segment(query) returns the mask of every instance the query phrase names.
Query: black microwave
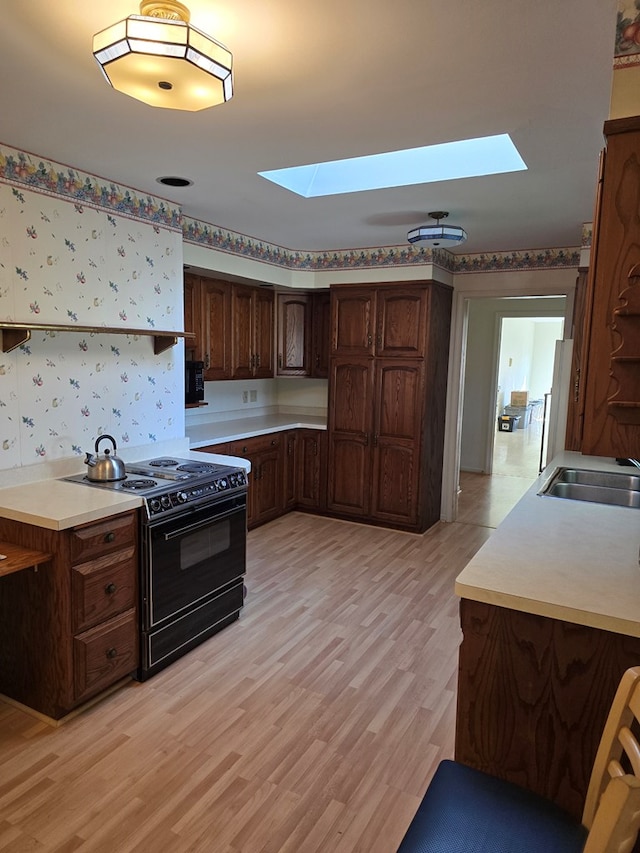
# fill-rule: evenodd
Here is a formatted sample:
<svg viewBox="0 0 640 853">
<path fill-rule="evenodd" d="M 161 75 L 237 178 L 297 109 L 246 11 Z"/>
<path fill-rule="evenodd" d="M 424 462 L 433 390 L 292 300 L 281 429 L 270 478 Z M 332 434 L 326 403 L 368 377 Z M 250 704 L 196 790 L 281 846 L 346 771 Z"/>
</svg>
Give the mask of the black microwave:
<svg viewBox="0 0 640 853">
<path fill-rule="evenodd" d="M 201 361 L 185 361 L 185 403 L 196 403 L 204 400 L 204 363 Z"/>
</svg>

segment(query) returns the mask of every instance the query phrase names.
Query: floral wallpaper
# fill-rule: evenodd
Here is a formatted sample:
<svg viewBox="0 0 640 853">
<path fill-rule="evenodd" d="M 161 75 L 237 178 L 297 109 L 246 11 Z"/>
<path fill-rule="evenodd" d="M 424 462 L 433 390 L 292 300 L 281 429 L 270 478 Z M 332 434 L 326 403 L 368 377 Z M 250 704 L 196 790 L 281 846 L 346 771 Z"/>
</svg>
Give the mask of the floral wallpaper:
<svg viewBox="0 0 640 853">
<path fill-rule="evenodd" d="M 3 147 L 0 151 L 0 320 L 50 324 L 182 331 L 183 327 L 182 242 L 180 214 L 160 199 L 138 198 L 133 190 L 99 183 L 97 179 Z M 157 356 L 153 352 L 153 337 L 139 335 L 33 331 L 31 340 L 9 353 L 0 353 L 0 470 L 85 453 L 102 433 L 113 435 L 118 445 L 140 445 L 184 436 L 184 398 L 183 349 L 180 344 Z"/>
<path fill-rule="evenodd" d="M 640 64 L 640 3 L 636 0 L 618 0 L 618 7 L 615 40 L 614 61 L 614 68 L 622 68 Z"/>
</svg>

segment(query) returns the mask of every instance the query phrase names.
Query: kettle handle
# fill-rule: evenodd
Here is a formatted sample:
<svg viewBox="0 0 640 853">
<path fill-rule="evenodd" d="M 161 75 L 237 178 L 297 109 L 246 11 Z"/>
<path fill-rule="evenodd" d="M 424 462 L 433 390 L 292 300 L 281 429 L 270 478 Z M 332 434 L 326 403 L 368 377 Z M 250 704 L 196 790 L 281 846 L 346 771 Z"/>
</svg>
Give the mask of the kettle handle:
<svg viewBox="0 0 640 853">
<path fill-rule="evenodd" d="M 112 436 L 107 434 L 104 434 L 96 439 L 95 446 L 95 450 L 96 454 L 98 453 L 99 443 L 105 439 L 110 440 L 113 446 L 113 450 L 115 454 L 116 448 L 116 444 L 115 440 Z"/>
</svg>

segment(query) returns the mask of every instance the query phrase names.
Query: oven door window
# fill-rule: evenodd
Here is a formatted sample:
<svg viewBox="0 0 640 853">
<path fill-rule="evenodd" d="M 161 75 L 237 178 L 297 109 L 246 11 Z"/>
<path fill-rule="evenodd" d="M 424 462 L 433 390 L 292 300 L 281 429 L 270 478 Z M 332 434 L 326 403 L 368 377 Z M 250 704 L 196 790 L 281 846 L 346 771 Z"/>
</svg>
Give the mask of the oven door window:
<svg viewBox="0 0 640 853">
<path fill-rule="evenodd" d="M 150 608 L 150 627 L 213 595 L 245 573 L 246 559 L 246 504 L 230 501 L 197 511 L 187 516 L 165 522 L 149 529 L 150 570 L 148 596 Z"/>
</svg>

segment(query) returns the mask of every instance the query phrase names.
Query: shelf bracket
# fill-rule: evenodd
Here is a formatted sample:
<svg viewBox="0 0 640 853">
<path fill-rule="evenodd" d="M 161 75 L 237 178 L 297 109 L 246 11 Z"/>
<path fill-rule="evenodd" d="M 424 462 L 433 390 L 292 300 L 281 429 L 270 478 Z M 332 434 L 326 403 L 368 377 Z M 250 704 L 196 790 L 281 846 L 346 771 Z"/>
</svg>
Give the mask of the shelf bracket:
<svg viewBox="0 0 640 853">
<path fill-rule="evenodd" d="M 2 351 L 6 353 L 10 352 L 25 343 L 31 339 L 31 329 L 6 329 L 2 329 Z"/>
</svg>

